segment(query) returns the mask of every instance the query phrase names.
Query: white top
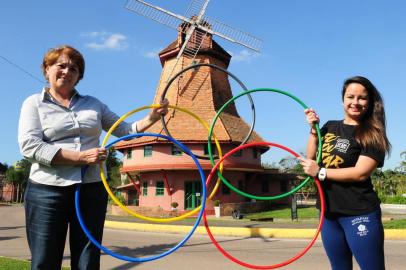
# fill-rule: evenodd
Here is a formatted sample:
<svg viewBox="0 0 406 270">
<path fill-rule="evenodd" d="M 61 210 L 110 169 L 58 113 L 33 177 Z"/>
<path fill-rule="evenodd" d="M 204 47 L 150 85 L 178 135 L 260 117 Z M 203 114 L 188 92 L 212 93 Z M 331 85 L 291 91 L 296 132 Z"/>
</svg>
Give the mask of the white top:
<svg viewBox="0 0 406 270">
<path fill-rule="evenodd" d="M 71 100 L 69 108 L 64 107 L 47 92 L 45 88 L 40 93 L 34 94 L 26 99 L 21 108 L 18 133 L 18 140 L 21 154 L 32 163 L 30 174 L 30 180 L 36 182 L 48 185 L 61 186 L 66 186 L 83 182 L 86 183 L 101 181 L 99 165 L 90 165 L 83 179 L 81 173 L 81 166 L 63 165 L 51 165 L 53 158 L 60 149 L 67 149 L 75 151 L 83 151 L 100 146 L 100 137 L 102 130 L 106 131 L 120 118 L 107 107 L 107 106 L 97 99 L 91 96 L 84 96 L 79 94 L 76 90 Z M 114 130 L 113 135 L 119 137 L 137 132 L 136 123 L 131 124 L 123 122 Z"/>
</svg>

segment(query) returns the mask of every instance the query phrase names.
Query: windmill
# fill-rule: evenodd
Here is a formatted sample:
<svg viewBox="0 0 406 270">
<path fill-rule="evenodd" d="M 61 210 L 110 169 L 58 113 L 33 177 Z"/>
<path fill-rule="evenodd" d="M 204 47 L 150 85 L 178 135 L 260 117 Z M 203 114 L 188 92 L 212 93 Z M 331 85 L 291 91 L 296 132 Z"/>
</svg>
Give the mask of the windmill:
<svg viewBox="0 0 406 270">
<path fill-rule="evenodd" d="M 191 59 L 192 64 L 196 64 L 195 58 L 198 52 L 208 35 L 215 35 L 227 40 L 245 47 L 256 52 L 260 51 L 262 40 L 251 35 L 205 16 L 209 0 L 192 0 L 184 16 L 169 11 L 141 0 L 128 0 L 125 8 L 172 28 L 178 30 L 181 25 L 181 31 L 185 34 L 185 38 L 181 48 L 178 53 L 176 58 L 176 62 L 170 74 L 168 81 L 176 67 L 179 60 L 182 56 Z"/>
</svg>

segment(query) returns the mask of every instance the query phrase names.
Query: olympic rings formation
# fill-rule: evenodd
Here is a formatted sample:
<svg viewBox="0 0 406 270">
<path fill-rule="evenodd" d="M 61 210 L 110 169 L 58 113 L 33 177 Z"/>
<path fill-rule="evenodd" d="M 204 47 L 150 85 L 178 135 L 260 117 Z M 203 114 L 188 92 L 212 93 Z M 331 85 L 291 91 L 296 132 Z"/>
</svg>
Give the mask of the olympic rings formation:
<svg viewBox="0 0 406 270">
<path fill-rule="evenodd" d="M 129 116 L 135 113 L 148 108 L 157 108 L 161 106 L 156 104 L 138 108 L 129 112 L 124 115 L 110 128 L 102 142 L 102 147 L 109 148 L 119 141 L 146 136 L 153 136 L 168 140 L 175 144 L 184 152 L 191 157 L 197 166 L 201 178 L 202 186 L 202 204 L 189 213 L 173 218 L 161 219 L 142 216 L 130 210 L 122 204 L 112 192 L 107 182 L 105 175 L 104 167 L 100 165 L 100 173 L 102 181 L 106 190 L 115 203 L 119 205 L 122 209 L 134 216 L 142 219 L 157 222 L 168 222 L 182 219 L 199 211 L 199 214 L 194 225 L 185 238 L 172 248 L 167 251 L 155 256 L 141 258 L 137 258 L 125 256 L 115 253 L 103 246 L 92 236 L 83 220 L 80 209 L 80 184 L 75 193 L 75 208 L 80 225 L 84 232 L 94 245 L 106 253 L 119 259 L 132 262 L 144 262 L 159 259 L 172 253 L 182 246 L 192 235 L 203 217 L 206 230 L 211 240 L 218 250 L 226 257 L 232 261 L 245 267 L 256 269 L 271 269 L 284 266 L 298 259 L 306 253 L 315 242 L 323 224 L 325 206 L 323 190 L 321 188 L 319 181 L 315 178 L 315 182 L 319 193 L 321 205 L 321 210 L 319 224 L 313 238 L 307 246 L 300 252 L 290 259 L 284 262 L 272 265 L 255 265 L 244 262 L 235 258 L 225 251 L 215 239 L 210 230 L 205 213 L 207 187 L 216 172 L 219 177 L 213 191 L 208 197 L 210 200 L 214 196 L 221 181 L 234 191 L 243 196 L 254 199 L 263 200 L 270 200 L 285 197 L 297 191 L 312 179 L 309 175 L 302 183 L 290 191 L 276 196 L 257 196 L 246 193 L 239 190 L 230 184 L 222 175 L 223 161 L 228 157 L 239 150 L 254 146 L 271 146 L 283 149 L 298 158 L 298 154 L 286 147 L 275 143 L 265 142 L 258 142 L 245 144 L 252 132 L 255 120 L 255 113 L 253 103 L 252 105 L 254 116 L 253 124 L 250 133 L 241 145 L 235 148 L 223 156 L 219 143 L 213 133 L 214 126 L 219 116 L 231 102 L 244 95 L 248 95 L 251 101 L 250 93 L 257 92 L 275 92 L 290 97 L 300 104 L 304 108 L 308 108 L 301 100 L 289 93 L 281 90 L 266 88 L 247 90 L 232 98 L 223 105 L 216 115 L 212 122 L 210 127 L 199 117 L 195 114 L 185 109 L 170 105 L 169 108 L 177 109 L 192 116 L 209 130 L 208 143 L 209 158 L 213 167 L 205 183 L 204 174 L 200 164 L 197 159 L 197 155 L 193 154 L 188 148 L 178 141 L 171 137 L 162 118 L 163 125 L 169 136 L 151 133 L 143 133 L 128 135 L 120 138 L 107 145 L 107 141 L 116 127 Z M 213 136 L 218 150 L 220 160 L 215 164 L 210 142 Z M 315 125 L 319 141 L 317 157 L 317 162 L 321 161 L 321 149 L 322 141 L 319 126 Z M 185 71 L 194 67 L 192 66 L 175 75 L 172 81 L 178 76 Z M 218 67 L 210 64 L 200 64 L 195 66 L 204 65 Z M 163 99 L 167 89 L 165 89 L 162 99 Z"/>
<path fill-rule="evenodd" d="M 199 63 L 187 67 L 183 69 L 173 76 L 168 82 L 165 87 L 161 96 L 161 101 L 163 101 L 170 86 L 177 78 L 185 72 L 191 69 L 197 69 L 203 66 L 214 68 L 223 72 L 227 74 L 231 77 L 242 87 L 244 91 L 248 91 L 248 89 L 242 81 L 238 79 L 235 75 L 228 71 L 228 70 L 213 64 L 205 63 Z M 249 131 L 245 139 L 241 142 L 240 146 L 241 145 L 245 144 L 251 136 L 254 128 L 256 119 L 255 108 L 251 95 L 249 93 L 247 94 L 251 105 L 252 115 L 252 123 Z M 166 124 L 163 116 L 161 116 L 161 122 L 165 131 L 168 136 L 171 136 Z M 195 155 L 198 159 L 216 159 L 219 157 L 213 156 L 209 157 L 205 156 Z"/>
<path fill-rule="evenodd" d="M 131 215 L 144 220 L 155 222 L 171 222 L 180 220 L 195 214 L 200 210 L 201 206 L 196 208 L 191 211 L 179 216 L 170 218 L 156 218 L 144 216 L 131 210 L 123 204 L 118 199 L 111 190 L 109 186 L 106 178 L 106 174 L 103 166 L 100 166 L 100 173 L 103 184 L 109 195 L 116 204 L 122 209 Z M 150 108 L 158 108 L 161 106 L 158 104 L 154 104 L 152 105 L 144 106 L 133 110 L 125 114 L 116 121 L 108 131 L 105 136 L 102 142 L 102 147 L 108 148 L 115 144 L 118 140 L 106 146 L 107 141 L 114 130 L 118 125 L 128 117 L 132 115 L 137 112 Z M 198 116 L 192 112 L 186 109 L 177 107 L 175 106 L 169 105 L 169 108 L 177 109 L 190 115 L 196 119 L 209 131 L 209 125 L 205 122 Z M 208 199 L 212 199 L 216 193 L 219 187 L 221 182 L 219 177 Z M 214 136 L 215 143 L 220 157 L 222 157 L 222 153 L 220 145 L 216 137 Z M 221 163 L 220 168 L 221 173 L 224 167 Z M 193 153 L 190 151 L 186 151 L 187 155 L 188 153 Z"/>
<path fill-rule="evenodd" d="M 195 223 L 191 231 L 187 234 L 185 238 L 176 245 L 170 249 L 158 255 L 149 257 L 141 258 L 130 257 L 121 255 L 113 252 L 102 245 L 93 237 L 87 228 L 83 220 L 80 209 L 80 184 L 77 188 L 75 194 L 75 206 L 77 217 L 82 228 L 84 232 L 93 244 L 106 253 L 116 258 L 127 261 L 134 262 L 143 262 L 155 260 L 161 258 L 170 254 L 175 251 L 183 245 L 192 235 L 196 229 L 199 224 L 201 219 L 204 212 L 206 200 L 206 195 L 205 178 L 203 170 L 199 162 L 192 152 L 180 142 L 170 137 L 164 135 L 151 133 L 140 133 L 136 134 L 133 134 L 121 137 L 112 143 L 112 144 L 116 143 L 120 141 L 145 136 L 153 136 L 163 138 L 170 141 L 174 143 L 184 151 L 190 156 L 191 156 L 197 166 L 201 178 L 202 190 L 202 198 L 200 211 Z M 111 194 L 111 190 L 107 190 L 110 196 Z"/>
<path fill-rule="evenodd" d="M 320 198 L 320 218 L 318 227 L 315 233 L 313 238 L 310 242 L 305 248 L 292 258 L 281 263 L 267 266 L 263 265 L 260 266 L 247 263 L 237 259 L 224 250 L 215 239 L 209 227 L 207 220 L 206 213 L 204 213 L 203 217 L 206 230 L 211 240 L 216 247 L 225 257 L 242 266 L 254 269 L 272 269 L 288 265 L 298 259 L 302 256 L 309 250 L 316 240 L 322 227 L 324 219 L 325 203 L 324 198 L 323 191 L 320 184 L 317 179 L 316 183 Z M 292 150 L 284 146 L 278 144 L 267 142 L 257 142 L 243 145 L 235 148 L 229 152 L 226 153 L 216 164 L 212 169 L 206 181 L 206 185 L 210 184 L 211 179 L 216 171 L 218 167 L 223 161 L 225 159 L 236 152 L 242 149 L 254 146 L 273 146 L 284 150 L 290 153 L 297 158 L 300 156 Z"/>
<path fill-rule="evenodd" d="M 300 104 L 304 109 L 309 108 L 300 99 L 293 95 L 285 91 L 280 90 L 276 89 L 266 88 L 259 88 L 240 93 L 229 100 L 221 107 L 211 123 L 208 140 L 208 151 L 212 165 L 214 165 L 214 159 L 212 158 L 211 139 L 214 126 L 219 116 L 225 109 L 229 104 L 242 96 L 255 92 L 273 92 L 282 94 L 287 96 L 291 98 Z M 287 196 L 292 194 L 297 191 L 305 185 L 311 178 L 309 175 L 303 182 L 293 189 L 285 193 L 274 196 L 258 196 L 246 193 L 242 191 L 235 187 L 223 177 L 223 176 L 219 171 L 218 175 L 221 179 L 223 183 L 227 185 L 230 189 L 237 193 L 241 195 L 252 199 L 261 200 L 270 200 L 279 199 Z M 321 146 L 322 148 L 320 130 L 318 124 L 315 125 L 319 142 L 317 156 L 317 162 L 321 161 Z"/>
</svg>

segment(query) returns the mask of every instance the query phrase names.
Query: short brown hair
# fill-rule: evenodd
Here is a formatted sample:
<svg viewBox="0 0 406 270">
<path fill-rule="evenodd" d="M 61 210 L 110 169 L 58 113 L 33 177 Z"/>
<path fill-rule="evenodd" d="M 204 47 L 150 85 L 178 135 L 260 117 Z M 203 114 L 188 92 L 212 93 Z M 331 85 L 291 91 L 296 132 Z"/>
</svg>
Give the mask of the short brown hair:
<svg viewBox="0 0 406 270">
<path fill-rule="evenodd" d="M 63 45 L 49 50 L 47 52 L 44 56 L 41 68 L 44 75 L 46 78 L 46 71 L 47 67 L 54 65 L 57 61 L 60 56 L 64 54 L 68 56 L 72 61 L 72 62 L 78 66 L 79 70 L 79 76 L 78 81 L 79 81 L 83 78 L 84 74 L 85 67 L 85 63 L 84 59 L 82 55 L 79 51 L 72 47 L 67 45 Z"/>
</svg>

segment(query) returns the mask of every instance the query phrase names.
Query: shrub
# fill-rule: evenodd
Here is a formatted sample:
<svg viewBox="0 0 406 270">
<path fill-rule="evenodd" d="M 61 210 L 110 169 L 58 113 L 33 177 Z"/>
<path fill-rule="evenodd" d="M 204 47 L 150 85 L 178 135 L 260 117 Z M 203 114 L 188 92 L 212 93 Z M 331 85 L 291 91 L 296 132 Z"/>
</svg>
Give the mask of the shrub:
<svg viewBox="0 0 406 270">
<path fill-rule="evenodd" d="M 118 192 L 114 192 L 114 194 L 118 200 L 119 201 L 123 204 L 127 203 L 126 202 L 126 201 L 123 195 L 120 195 L 122 194 Z M 108 199 L 109 204 L 117 204 L 111 199 L 110 195 Z"/>
<path fill-rule="evenodd" d="M 172 208 L 177 208 L 179 204 L 176 202 L 172 202 L 171 205 Z"/>
<path fill-rule="evenodd" d="M 220 206 L 221 202 L 220 200 L 216 200 L 212 202 L 214 203 L 213 204 L 215 207 Z"/>
</svg>

